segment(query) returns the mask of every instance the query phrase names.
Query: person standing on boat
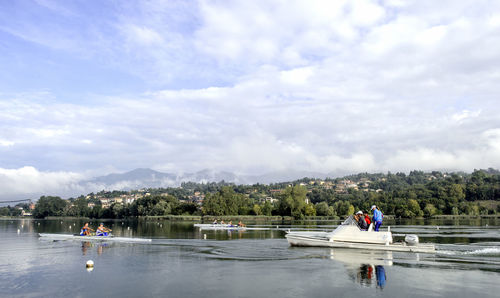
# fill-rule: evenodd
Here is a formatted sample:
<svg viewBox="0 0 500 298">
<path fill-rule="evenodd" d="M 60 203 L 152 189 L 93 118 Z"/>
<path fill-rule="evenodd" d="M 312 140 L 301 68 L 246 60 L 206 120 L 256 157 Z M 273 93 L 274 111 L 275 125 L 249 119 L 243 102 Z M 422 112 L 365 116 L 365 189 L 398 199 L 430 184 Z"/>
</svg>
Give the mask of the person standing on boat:
<svg viewBox="0 0 500 298">
<path fill-rule="evenodd" d="M 364 218 L 363 213 L 362 211 L 357 211 L 355 215 L 355 219 L 357 222 L 361 230 L 365 230 L 365 232 L 368 228 L 368 226 Z"/>
<path fill-rule="evenodd" d="M 373 212 L 373 218 L 372 218 L 374 225 L 374 229 L 375 231 L 379 231 L 380 226 L 382 225 L 383 215 L 383 214 L 376 205 L 374 205 L 370 208 Z"/>
<path fill-rule="evenodd" d="M 106 228 L 102 222 L 97 229 L 96 232 L 96 236 L 109 236 L 109 232 L 111 232 L 111 229 Z"/>
</svg>

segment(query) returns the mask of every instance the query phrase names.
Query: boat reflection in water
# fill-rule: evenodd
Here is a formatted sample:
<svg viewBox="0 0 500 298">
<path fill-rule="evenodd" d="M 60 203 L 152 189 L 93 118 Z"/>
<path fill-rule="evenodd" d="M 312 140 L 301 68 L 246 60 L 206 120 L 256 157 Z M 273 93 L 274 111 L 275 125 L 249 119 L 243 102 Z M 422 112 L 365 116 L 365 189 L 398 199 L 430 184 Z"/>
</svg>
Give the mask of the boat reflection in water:
<svg viewBox="0 0 500 298">
<path fill-rule="evenodd" d="M 393 266 L 393 257 L 391 251 L 362 251 L 350 249 L 330 249 L 330 258 L 334 260 L 342 262 L 346 268 L 347 273 L 351 280 L 356 282 L 365 287 L 376 287 L 382 289 L 386 286 L 387 278 L 386 272 L 384 266 Z"/>
<path fill-rule="evenodd" d="M 81 245 L 82 251 L 82 255 L 86 256 L 89 249 L 90 248 L 96 246 L 97 248 L 97 254 L 101 256 L 105 248 L 107 249 L 109 246 L 109 244 L 107 243 L 97 243 L 89 241 L 82 241 L 82 247 Z"/>
</svg>

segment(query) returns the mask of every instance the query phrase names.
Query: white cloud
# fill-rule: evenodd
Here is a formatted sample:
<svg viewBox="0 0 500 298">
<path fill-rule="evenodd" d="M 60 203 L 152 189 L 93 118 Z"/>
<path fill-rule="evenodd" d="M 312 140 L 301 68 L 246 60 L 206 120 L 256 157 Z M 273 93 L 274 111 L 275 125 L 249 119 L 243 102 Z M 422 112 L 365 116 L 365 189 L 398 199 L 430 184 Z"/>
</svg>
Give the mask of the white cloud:
<svg viewBox="0 0 500 298">
<path fill-rule="evenodd" d="M 500 42 L 498 38 L 498 6 L 490 2 L 446 1 L 439 4 L 421 1 L 246 1 L 182 3 L 150 1 L 130 3 L 110 10 L 106 16 L 95 15 L 95 24 L 91 26 L 70 4 L 54 6 L 52 2 L 43 2 L 58 15 L 44 15 L 45 22 L 35 24 L 27 17 L 0 22 L 0 30 L 56 51 L 49 56 L 70 58 L 85 51 L 90 74 L 101 78 L 104 86 L 113 86 L 113 73 L 128 73 L 142 81 L 136 89 L 94 91 L 89 84 L 89 94 L 76 94 L 70 99 L 50 91 L 30 93 L 20 89 L 18 95 L 0 94 L 0 164 L 19 169 L 28 164 L 53 171 L 127 170 L 138 167 L 164 168 L 174 172 L 191 172 L 205 168 L 255 174 L 288 169 L 341 173 L 363 171 L 449 169 L 469 170 L 482 167 L 500 167 L 497 130 L 500 126 L 499 113 Z M 46 90 L 61 88 L 48 80 Z"/>
<path fill-rule="evenodd" d="M 475 111 L 463 110 L 462 112 L 458 113 L 452 115 L 452 119 L 455 121 L 459 122 L 468 118 L 474 117 L 478 117 L 480 115 L 481 111 Z"/>
<path fill-rule="evenodd" d="M 162 46 L 163 40 L 162 36 L 159 33 L 152 29 L 144 26 L 138 26 L 131 24 L 124 27 L 123 31 L 131 42 L 136 43 L 142 46 Z"/>
<path fill-rule="evenodd" d="M 8 147 L 9 146 L 13 146 L 15 143 L 11 141 L 5 140 L 1 140 L 0 138 L 0 146 Z"/>
<path fill-rule="evenodd" d="M 70 172 L 42 172 L 31 166 L 26 166 L 18 169 L 8 169 L 0 168 L 0 187 L 2 191 L 0 198 L 5 200 L 11 197 L 18 198 L 21 196 L 26 196 L 30 197 L 36 194 L 66 194 L 70 192 L 74 192 L 79 190 L 77 184 L 83 177 L 81 174 Z"/>
</svg>

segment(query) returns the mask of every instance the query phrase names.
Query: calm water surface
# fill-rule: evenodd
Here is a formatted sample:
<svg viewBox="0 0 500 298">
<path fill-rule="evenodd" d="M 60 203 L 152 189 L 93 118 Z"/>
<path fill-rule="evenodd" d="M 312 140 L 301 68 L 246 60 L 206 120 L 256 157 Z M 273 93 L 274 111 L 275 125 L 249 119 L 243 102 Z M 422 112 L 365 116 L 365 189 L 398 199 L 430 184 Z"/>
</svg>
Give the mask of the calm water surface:
<svg viewBox="0 0 500 298">
<path fill-rule="evenodd" d="M 304 225 L 259 225 L 270 230 L 258 231 L 200 231 L 190 222 L 106 221 L 117 236 L 154 238 L 151 244 L 112 243 L 70 240 L 66 241 L 52 241 L 38 238 L 37 233 L 76 233 L 84 222 L 76 220 L 0 220 L 0 297 L 352 297 L 356 296 L 365 297 L 499 297 L 500 289 L 500 223 L 496 220 L 440 222 L 388 222 L 394 235 L 409 233 L 419 234 L 421 242 L 437 243 L 437 254 L 425 254 L 318 248 L 291 248 L 284 237 L 286 229 L 307 229 L 332 230 L 339 222 L 308 223 Z M 88 272 L 84 265 L 88 259 L 95 262 L 95 270 Z"/>
</svg>

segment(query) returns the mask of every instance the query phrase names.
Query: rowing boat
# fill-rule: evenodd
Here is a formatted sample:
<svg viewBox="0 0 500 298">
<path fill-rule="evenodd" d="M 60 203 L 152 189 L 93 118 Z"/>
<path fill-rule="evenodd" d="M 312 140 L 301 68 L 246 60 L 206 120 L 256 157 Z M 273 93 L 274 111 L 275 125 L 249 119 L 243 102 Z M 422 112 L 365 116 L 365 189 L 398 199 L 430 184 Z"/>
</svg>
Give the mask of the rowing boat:
<svg viewBox="0 0 500 298">
<path fill-rule="evenodd" d="M 194 224 L 194 228 L 195 226 L 201 230 L 269 230 L 269 228 L 248 227 L 243 227 L 226 224 Z"/>
<path fill-rule="evenodd" d="M 139 242 L 144 243 L 151 242 L 153 239 L 141 238 L 120 237 L 110 236 L 83 236 L 71 234 L 60 234 L 42 233 L 38 233 L 39 237 L 43 237 L 48 239 L 57 240 L 85 240 L 106 241 L 129 242 Z"/>
</svg>

